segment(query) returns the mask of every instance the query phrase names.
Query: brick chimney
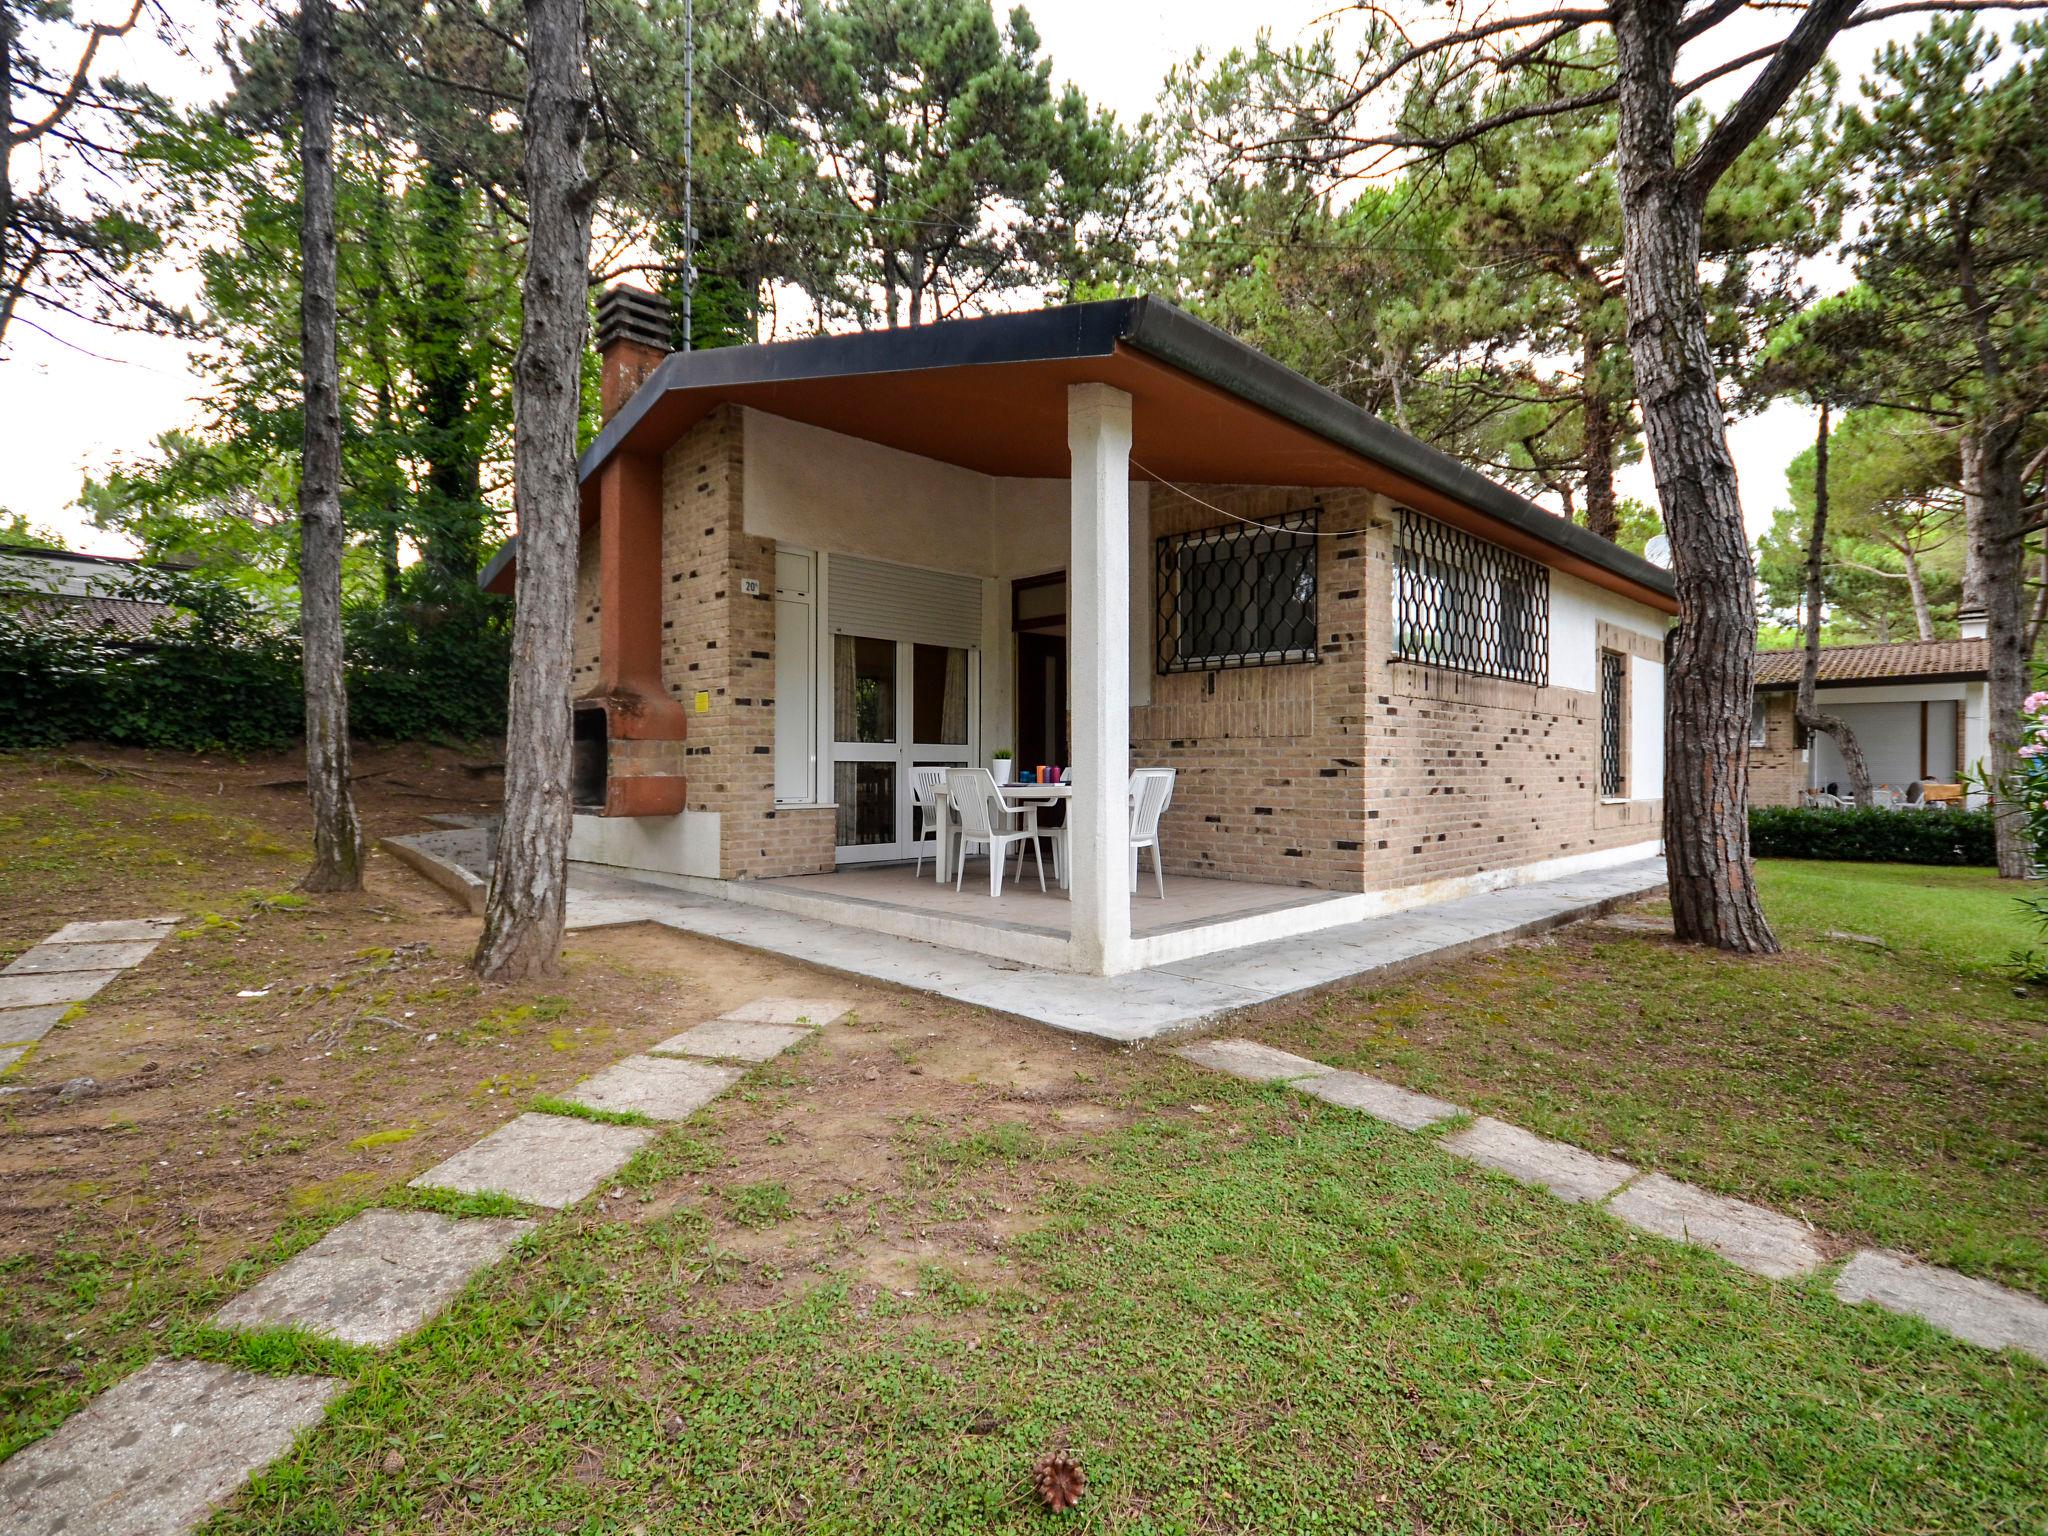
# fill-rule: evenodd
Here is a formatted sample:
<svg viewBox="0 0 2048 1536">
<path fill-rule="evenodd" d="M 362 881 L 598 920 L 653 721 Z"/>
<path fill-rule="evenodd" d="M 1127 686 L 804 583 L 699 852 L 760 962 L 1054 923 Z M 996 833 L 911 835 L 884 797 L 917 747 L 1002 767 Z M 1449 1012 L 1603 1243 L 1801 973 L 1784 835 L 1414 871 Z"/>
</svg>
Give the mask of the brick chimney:
<svg viewBox="0 0 2048 1536">
<path fill-rule="evenodd" d="M 660 296 L 637 287 L 621 284 L 608 289 L 598 301 L 595 340 L 601 361 L 600 392 L 602 421 L 612 418 L 670 352 L 670 304 Z"/>
</svg>

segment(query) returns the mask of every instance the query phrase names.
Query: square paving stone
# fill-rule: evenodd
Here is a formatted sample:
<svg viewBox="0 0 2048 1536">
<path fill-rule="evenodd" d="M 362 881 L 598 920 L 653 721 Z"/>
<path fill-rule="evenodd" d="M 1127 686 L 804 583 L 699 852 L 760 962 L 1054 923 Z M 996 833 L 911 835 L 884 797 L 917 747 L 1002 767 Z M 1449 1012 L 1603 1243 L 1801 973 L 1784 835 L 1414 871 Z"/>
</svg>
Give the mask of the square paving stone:
<svg viewBox="0 0 2048 1536">
<path fill-rule="evenodd" d="M 1482 1115 L 1467 1128 L 1443 1141 L 1445 1149 L 1528 1184 L 1542 1186 L 1567 1202 L 1596 1202 L 1635 1175 L 1633 1166 L 1539 1136 Z"/>
<path fill-rule="evenodd" d="M 1742 1269 L 1769 1279 L 1786 1279 L 1818 1268 L 1825 1258 L 1805 1225 L 1794 1218 L 1742 1201 L 1719 1196 L 1655 1172 L 1635 1182 L 1607 1204 L 1608 1211 L 1633 1226 L 1656 1235 L 1709 1248 Z"/>
<path fill-rule="evenodd" d="M 444 1188 L 467 1194 L 495 1192 L 537 1205 L 560 1209 L 581 1200 L 625 1163 L 656 1133 L 651 1128 L 602 1124 L 565 1116 L 530 1113 L 521 1115 L 480 1141 L 411 1181 L 412 1186 Z"/>
<path fill-rule="evenodd" d="M 1460 1107 L 1442 1100 L 1408 1090 L 1359 1073 L 1339 1070 L 1296 1083 L 1297 1090 L 1338 1106 L 1358 1110 L 1372 1117 L 1407 1130 L 1418 1130 L 1465 1113 Z"/>
<path fill-rule="evenodd" d="M 0 1530 L 16 1536 L 165 1536 L 192 1530 L 254 1474 L 288 1451 L 299 1433 L 319 1422 L 328 1404 L 348 1387 L 342 1379 L 260 1375 L 209 1362 L 157 1360 L 110 1388 L 45 1438 L 22 1449 L 0 1466 Z"/>
<path fill-rule="evenodd" d="M 1833 1291 L 1840 1300 L 1850 1303 L 1869 1301 L 1896 1313 L 1915 1316 L 1961 1339 L 1991 1349 L 2012 1347 L 2048 1363 L 2048 1303 L 2004 1287 L 1887 1251 L 1865 1249 L 1855 1253 L 1834 1280 Z"/>
<path fill-rule="evenodd" d="M 0 1043 L 26 1043 L 40 1040 L 68 1012 L 70 1005 L 61 1003 L 25 1008 L 0 1009 Z"/>
<path fill-rule="evenodd" d="M 72 971 L 44 974 L 0 975 L 0 1009 L 71 1003 L 88 999 L 125 973 L 120 970 Z"/>
<path fill-rule="evenodd" d="M 850 1005 L 838 1000 L 772 997 L 759 999 L 720 1015 L 725 1021 L 821 1027 L 835 1021 L 850 1010 Z"/>
<path fill-rule="evenodd" d="M 376 1347 L 392 1343 L 426 1323 L 455 1297 L 473 1274 L 498 1260 L 535 1224 L 529 1220 L 457 1219 L 435 1213 L 369 1209 L 350 1219 L 223 1308 L 212 1321 L 221 1328 L 298 1327 L 351 1344 Z"/>
<path fill-rule="evenodd" d="M 155 941 L 164 938 L 180 919 L 171 915 L 145 919 L 71 922 L 43 940 L 45 944 L 100 942 Z"/>
<path fill-rule="evenodd" d="M 761 1062 L 772 1058 L 790 1046 L 809 1037 L 812 1031 L 801 1026 L 758 1024 L 719 1020 L 695 1026 L 650 1048 L 651 1052 Z"/>
<path fill-rule="evenodd" d="M 655 1120 L 681 1122 L 745 1076 L 743 1068 L 637 1054 L 618 1062 L 582 1082 L 566 1096 L 570 1101 L 590 1108 L 644 1114 Z"/>
<path fill-rule="evenodd" d="M 26 1044 L 0 1046 L 0 1072 L 4 1072 L 22 1058 L 31 1047 Z"/>
<path fill-rule="evenodd" d="M 1240 1039 L 1200 1041 L 1178 1048 L 1175 1054 L 1190 1062 L 1254 1082 L 1276 1082 L 1331 1075 L 1336 1069 L 1262 1044 Z"/>
<path fill-rule="evenodd" d="M 127 969 L 139 964 L 157 947 L 157 940 L 126 942 L 86 942 L 57 944 L 46 941 L 28 950 L 0 971 L 4 975 L 42 974 L 73 971 Z"/>
</svg>

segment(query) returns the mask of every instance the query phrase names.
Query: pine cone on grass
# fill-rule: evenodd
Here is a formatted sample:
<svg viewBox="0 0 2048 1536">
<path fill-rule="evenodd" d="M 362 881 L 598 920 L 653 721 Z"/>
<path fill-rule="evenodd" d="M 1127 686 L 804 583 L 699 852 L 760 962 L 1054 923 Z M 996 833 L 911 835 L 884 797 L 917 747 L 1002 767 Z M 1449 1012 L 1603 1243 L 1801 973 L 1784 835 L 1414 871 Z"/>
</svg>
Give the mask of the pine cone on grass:
<svg viewBox="0 0 2048 1536">
<path fill-rule="evenodd" d="M 1053 1511 L 1061 1512 L 1071 1509 L 1080 1501 L 1086 1486 L 1085 1475 L 1078 1461 L 1067 1451 L 1052 1451 L 1039 1456 L 1033 1467 L 1033 1484 L 1042 1502 Z"/>
</svg>

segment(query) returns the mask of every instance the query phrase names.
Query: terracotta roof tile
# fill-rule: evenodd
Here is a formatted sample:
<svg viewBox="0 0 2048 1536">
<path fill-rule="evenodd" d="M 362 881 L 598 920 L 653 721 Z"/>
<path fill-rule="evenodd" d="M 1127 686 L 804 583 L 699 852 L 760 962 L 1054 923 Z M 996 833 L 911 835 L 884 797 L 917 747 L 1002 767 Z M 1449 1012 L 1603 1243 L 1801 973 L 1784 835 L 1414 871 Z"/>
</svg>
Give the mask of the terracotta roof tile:
<svg viewBox="0 0 2048 1536">
<path fill-rule="evenodd" d="M 1987 642 L 1980 638 L 1821 647 L 1817 679 L 1822 683 L 1878 682 L 1907 679 L 1953 679 L 1984 676 L 1988 668 Z M 1796 649 L 1761 652 L 1757 656 L 1756 683 L 1757 688 L 1796 688 L 1800 676 L 1802 652 Z"/>
</svg>

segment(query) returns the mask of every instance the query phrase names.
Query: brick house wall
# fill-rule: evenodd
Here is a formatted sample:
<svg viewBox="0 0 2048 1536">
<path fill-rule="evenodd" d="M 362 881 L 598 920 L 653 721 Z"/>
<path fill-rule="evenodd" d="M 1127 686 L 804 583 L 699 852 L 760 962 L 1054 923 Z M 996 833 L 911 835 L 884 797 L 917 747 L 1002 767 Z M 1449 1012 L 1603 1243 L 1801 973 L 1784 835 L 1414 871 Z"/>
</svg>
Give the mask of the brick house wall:
<svg viewBox="0 0 2048 1536">
<path fill-rule="evenodd" d="M 1409 663 L 1393 657 L 1394 508 L 1368 491 L 1211 487 L 1153 487 L 1153 534 L 1162 536 L 1216 527 L 1222 511 L 1254 520 L 1318 506 L 1318 662 L 1154 676 L 1151 704 L 1133 709 L 1132 762 L 1179 769 L 1174 802 L 1162 827 L 1168 871 L 1294 884 L 1339 891 L 1385 890 L 1651 841 L 1659 834 L 1660 798 L 1601 800 L 1598 694 L 1560 686 L 1541 687 Z M 1662 664 L 1663 639 L 1601 621 L 1595 645 Z"/>
<path fill-rule="evenodd" d="M 1151 531 L 1155 538 L 1213 528 L 1223 521 L 1212 506 L 1255 521 L 1317 507 L 1318 662 L 1154 675 L 1150 703 L 1132 708 L 1131 753 L 1135 765 L 1176 768 L 1175 795 L 1160 828 L 1168 872 L 1305 885 L 1332 890 L 1361 890 L 1365 862 L 1367 616 L 1365 553 L 1375 497 L 1364 491 L 1208 486 L 1183 490 L 1155 484 L 1151 496 Z"/>
<path fill-rule="evenodd" d="M 1775 690 L 1758 694 L 1765 708 L 1765 742 L 1761 747 L 1753 746 L 1749 750 L 1750 803 L 1762 805 L 1799 805 L 1810 769 L 1802 753 L 1795 716 L 1796 698 L 1789 690 Z"/>
<path fill-rule="evenodd" d="M 830 808 L 777 809 L 774 794 L 774 543 L 745 534 L 742 515 L 742 422 L 738 407 L 720 407 L 684 435 L 663 460 L 663 673 L 665 684 L 691 714 L 687 743 L 688 810 L 720 816 L 719 876 L 726 879 L 761 878 L 828 871 L 834 867 L 834 819 Z M 753 594 L 741 590 L 748 578 L 758 583 Z"/>
</svg>

